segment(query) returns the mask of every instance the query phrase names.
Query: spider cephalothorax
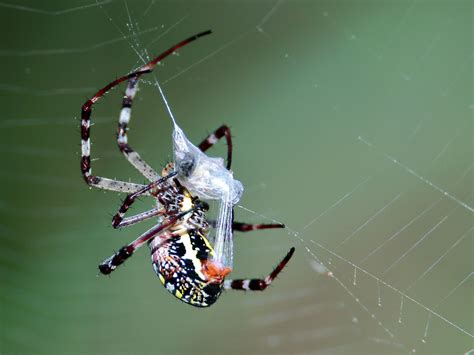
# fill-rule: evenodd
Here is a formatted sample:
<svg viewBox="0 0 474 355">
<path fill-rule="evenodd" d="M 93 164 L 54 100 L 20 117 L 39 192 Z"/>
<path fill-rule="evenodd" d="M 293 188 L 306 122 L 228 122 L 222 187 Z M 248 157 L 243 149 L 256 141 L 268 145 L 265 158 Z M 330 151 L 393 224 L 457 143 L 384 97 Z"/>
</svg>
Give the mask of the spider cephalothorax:
<svg viewBox="0 0 474 355">
<path fill-rule="evenodd" d="M 154 217 L 158 223 L 98 265 L 102 274 L 110 274 L 139 248 L 147 243 L 150 248 L 153 268 L 166 289 L 182 301 L 197 307 L 207 307 L 215 302 L 224 289 L 249 290 L 263 290 L 272 282 L 285 266 L 294 252 L 294 247 L 265 279 L 225 280 L 226 276 L 232 271 L 231 267 L 218 262 L 218 252 L 214 251 L 215 246 L 208 238 L 210 229 L 216 226 L 216 222 L 206 220 L 206 214 L 210 206 L 199 197 L 213 198 L 215 193 L 220 193 L 223 185 L 224 193 L 229 185 L 229 199 L 236 202 L 243 191 L 240 182 L 233 180 L 230 169 L 232 157 L 232 142 L 229 128 L 224 125 L 211 134 L 197 147 L 187 140 L 181 130 L 178 133 L 175 142 L 181 143 L 180 149 L 175 149 L 175 164 L 169 162 L 160 175 L 149 165 L 128 144 L 127 130 L 131 114 L 131 109 L 140 76 L 151 72 L 159 62 L 181 47 L 211 32 L 207 31 L 191 37 L 172 47 L 136 71 L 113 81 L 100 90 L 82 106 L 81 137 L 82 156 L 81 161 L 81 169 L 84 179 L 89 186 L 128 194 L 112 221 L 113 228 L 126 227 Z M 117 143 L 120 150 L 131 164 L 151 182 L 146 185 L 136 184 L 92 175 L 90 153 L 90 120 L 92 106 L 111 89 L 125 81 L 128 82 L 122 104 L 117 133 Z M 124 217 L 131 205 L 141 196 L 149 196 L 155 199 L 155 208 L 130 217 Z M 210 148 L 221 138 L 225 138 L 228 146 L 227 167 L 221 159 L 207 157 L 203 152 Z M 233 221 L 232 212 L 229 227 L 234 231 L 246 232 L 257 229 L 284 228 L 282 224 L 247 224 Z M 208 186 L 202 187 L 201 178 L 206 179 Z M 196 160 L 207 161 L 207 165 L 199 164 Z M 213 178 L 217 187 L 212 186 Z"/>
</svg>

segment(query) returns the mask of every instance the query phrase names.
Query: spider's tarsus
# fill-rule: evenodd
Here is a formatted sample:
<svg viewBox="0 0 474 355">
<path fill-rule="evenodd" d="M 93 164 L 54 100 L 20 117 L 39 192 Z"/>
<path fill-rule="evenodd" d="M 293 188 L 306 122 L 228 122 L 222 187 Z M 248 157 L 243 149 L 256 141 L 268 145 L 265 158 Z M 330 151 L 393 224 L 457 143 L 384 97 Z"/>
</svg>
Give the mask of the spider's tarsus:
<svg viewBox="0 0 474 355">
<path fill-rule="evenodd" d="M 194 36 L 197 38 L 207 35 L 212 34 L 212 30 L 207 30 L 205 31 L 200 33 Z"/>
<path fill-rule="evenodd" d="M 99 264 L 98 267 L 99 270 L 102 275 L 106 275 L 110 277 L 111 271 L 111 269 L 107 267 L 109 266 L 103 264 Z"/>
</svg>

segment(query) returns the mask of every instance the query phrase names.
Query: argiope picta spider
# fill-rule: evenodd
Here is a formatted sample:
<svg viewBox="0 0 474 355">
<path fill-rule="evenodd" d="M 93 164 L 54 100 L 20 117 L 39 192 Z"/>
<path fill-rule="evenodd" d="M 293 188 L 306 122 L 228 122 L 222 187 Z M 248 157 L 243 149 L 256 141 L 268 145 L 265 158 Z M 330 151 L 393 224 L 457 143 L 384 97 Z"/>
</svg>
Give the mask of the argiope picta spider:
<svg viewBox="0 0 474 355">
<path fill-rule="evenodd" d="M 217 264 L 209 258 L 215 252 L 207 237 L 210 226 L 205 214 L 209 207 L 206 202 L 202 201 L 180 183 L 179 175 L 174 169 L 173 162 L 167 165 L 160 175 L 149 165 L 128 144 L 127 130 L 133 101 L 141 75 L 151 72 L 158 63 L 178 49 L 203 36 L 212 33 L 207 31 L 193 36 L 173 46 L 136 71 L 115 80 L 101 89 L 82 106 L 81 137 L 82 152 L 81 169 L 84 179 L 89 186 L 128 194 L 112 221 L 113 228 L 126 227 L 154 217 L 158 219 L 158 223 L 136 239 L 102 262 L 99 266 L 100 273 L 109 274 L 127 259 L 139 248 L 147 243 L 151 250 L 151 256 L 154 269 L 166 289 L 182 301 L 198 307 L 206 307 L 212 305 L 220 295 L 223 289 L 248 290 L 264 291 L 282 270 L 293 255 L 294 247 L 265 279 L 249 279 L 223 280 L 232 270 Z M 147 185 L 136 184 L 92 175 L 91 170 L 90 145 L 90 120 L 92 106 L 110 90 L 124 81 L 128 81 L 122 103 L 117 132 L 118 147 L 128 161 L 151 182 Z M 230 170 L 232 159 L 232 142 L 229 128 L 224 124 L 200 143 L 199 148 L 203 153 L 225 136 L 228 148 L 226 169 Z M 131 205 L 141 196 L 155 197 L 156 207 L 148 211 L 129 217 L 123 217 Z M 282 224 L 250 224 L 233 222 L 232 230 L 244 232 L 258 229 L 283 228 Z"/>
</svg>

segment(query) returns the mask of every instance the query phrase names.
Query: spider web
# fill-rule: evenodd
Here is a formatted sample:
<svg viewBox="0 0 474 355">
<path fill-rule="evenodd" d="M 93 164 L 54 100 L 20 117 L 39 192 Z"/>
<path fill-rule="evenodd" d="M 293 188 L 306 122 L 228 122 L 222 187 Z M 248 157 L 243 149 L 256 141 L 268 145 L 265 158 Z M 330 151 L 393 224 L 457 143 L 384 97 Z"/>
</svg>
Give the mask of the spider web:
<svg viewBox="0 0 474 355">
<path fill-rule="evenodd" d="M 17 36 L 0 48 L 5 73 L 0 88 L 7 99 L 7 113 L 0 124 L 10 135 L 1 146 L 14 168 L 0 172 L 5 187 L 12 184 L 24 189 L 20 202 L 6 190 L 2 202 L 3 267 L 2 284 L 7 285 L 2 302 L 2 319 L 11 320 L 10 330 L 2 330 L 2 352 L 36 352 L 20 343 L 19 333 L 35 340 L 30 330 L 40 326 L 27 316 L 24 308 L 44 319 L 49 293 L 41 290 L 17 261 L 20 255 L 35 257 L 34 247 L 56 244 L 72 250 L 87 242 L 76 237 L 82 226 L 73 217 L 89 219 L 103 215 L 103 205 L 118 201 L 112 196 L 93 204 L 87 214 L 79 206 L 86 204 L 80 181 L 72 186 L 74 204 L 46 198 L 57 189 L 70 189 L 77 174 L 56 174 L 33 162 L 56 159 L 64 163 L 71 157 L 63 148 L 78 138 L 65 132 L 73 127 L 70 110 L 77 112 L 80 103 L 125 68 L 135 69 L 148 57 L 180 39 L 213 26 L 215 37 L 181 51 L 161 65 L 154 78 L 144 78 L 138 102 L 132 121 L 132 139 L 148 161 L 166 162 L 166 154 L 156 158 L 155 151 L 170 153 L 170 130 L 163 129 L 166 113 L 156 90 L 159 81 L 186 133 L 196 142 L 209 130 L 225 122 L 231 125 L 236 136 L 235 176 L 244 182 L 244 198 L 236 210 L 239 221 L 286 223 L 287 241 L 277 237 L 280 233 L 236 237 L 236 276 L 259 276 L 294 243 L 299 253 L 266 296 L 224 294 L 219 313 L 198 314 L 205 323 L 217 315 L 226 319 L 196 330 L 193 318 L 184 332 L 205 340 L 208 333 L 221 335 L 226 342 L 217 342 L 206 350 L 214 353 L 223 345 L 235 352 L 292 353 L 468 353 L 473 347 L 473 277 L 472 252 L 473 221 L 472 68 L 473 50 L 468 15 L 473 5 L 460 1 L 452 6 L 436 2 L 409 0 L 383 4 L 304 3 L 278 0 L 251 4 L 227 4 L 231 10 L 212 4 L 171 4 L 155 1 L 136 3 L 119 1 L 79 2 L 64 7 L 60 2 L 41 8 L 29 2 L 1 2 L 2 12 L 18 16 L 20 23 L 34 21 L 39 27 L 41 39 L 24 48 L 18 40 L 25 30 L 16 25 Z M 93 137 L 93 158 L 101 157 L 97 169 L 124 176 L 112 148 L 94 137 L 109 138 L 120 93 L 114 93 L 97 109 Z M 67 224 L 53 228 L 41 225 L 35 232 L 39 239 L 27 245 L 14 241 L 26 230 L 17 214 L 33 222 L 65 218 Z M 144 319 L 129 317 L 128 327 L 106 335 L 121 348 L 99 347 L 94 335 L 84 332 L 93 352 L 133 351 L 115 337 Z M 155 147 L 144 143 L 150 135 L 140 124 L 157 115 L 161 118 Z M 50 272 L 78 257 L 68 251 L 63 259 L 55 249 L 47 254 L 58 259 L 44 264 L 39 269 Z M 51 79 L 43 75 L 61 67 L 74 72 L 73 64 L 88 75 L 87 80 L 71 75 Z M 93 266 L 97 257 L 118 238 L 107 235 L 100 241 L 101 251 L 83 260 Z M 61 99 L 66 103 L 39 115 L 31 108 L 44 103 L 51 106 Z M 131 262 L 117 284 L 138 273 Z M 54 32 L 74 29 L 74 25 L 83 29 L 54 39 Z M 40 139 L 56 133 L 67 135 L 54 143 Z M 245 305 L 247 320 L 232 321 Z M 175 310 L 180 317 L 195 317 L 188 309 Z M 233 12 L 249 15 L 241 23 L 232 17 Z M 249 340 L 247 345 L 231 339 L 230 333 Z M 187 352 L 185 344 L 164 352 Z M 237 91 L 245 93 L 230 100 L 223 97 Z M 222 145 L 209 154 L 223 156 Z M 59 333 L 69 340 L 74 338 L 66 330 Z M 38 201 L 50 206 L 38 212 Z M 195 15 L 212 11 L 208 19 Z M 11 106 L 26 99 L 29 105 Z M 31 162 L 28 169 L 17 161 Z M 49 30 L 45 21 L 56 22 Z M 65 319 L 52 319 L 60 326 Z M 109 322 L 108 313 L 98 313 Z M 174 336 L 164 331 L 162 339 Z M 255 86 L 246 89 L 246 80 Z M 45 276 L 46 285 L 54 279 Z M 86 19 L 95 26 L 84 26 Z M 31 281 L 31 288 L 20 286 Z M 23 294 L 37 294 L 34 299 Z"/>
</svg>

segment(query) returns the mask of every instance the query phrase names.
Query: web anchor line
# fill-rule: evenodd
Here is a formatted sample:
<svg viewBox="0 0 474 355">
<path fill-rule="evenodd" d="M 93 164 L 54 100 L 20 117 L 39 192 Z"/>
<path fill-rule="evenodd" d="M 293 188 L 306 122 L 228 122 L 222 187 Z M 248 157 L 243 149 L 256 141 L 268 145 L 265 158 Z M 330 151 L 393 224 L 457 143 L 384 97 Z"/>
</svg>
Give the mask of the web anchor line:
<svg viewBox="0 0 474 355">
<path fill-rule="evenodd" d="M 358 266 L 349 260 L 337 254 L 318 243 L 313 240 L 309 241 L 314 244 L 314 245 L 329 253 L 333 256 L 357 269 L 371 278 L 379 282 L 388 288 L 401 295 L 402 297 L 402 302 L 400 308 L 400 312 L 402 311 L 404 298 L 412 302 L 422 308 L 429 313 L 443 321 L 452 326 L 469 337 L 474 338 L 474 335 L 451 321 L 437 312 L 429 308 L 418 301 L 397 288 L 391 285 L 364 269 Z M 401 322 L 401 315 L 398 321 Z M 467 276 L 470 277 L 474 272 Z M 453 292 L 450 292 L 449 296 Z"/>
<path fill-rule="evenodd" d="M 332 256 L 346 263 L 354 268 L 356 275 L 356 270 L 359 271 L 400 295 L 401 298 L 398 323 L 402 323 L 402 315 L 404 304 L 404 299 L 408 300 L 420 307 L 433 316 L 434 316 L 456 329 L 460 332 L 474 339 L 474 335 L 434 310 L 426 306 L 419 301 L 412 297 L 366 270 L 347 259 L 318 243 L 313 240 L 308 240 L 314 245 L 320 249 L 328 253 Z M 366 311 L 373 316 L 374 316 L 366 306 L 362 304 L 359 298 L 355 296 L 351 290 L 341 281 L 326 267 L 329 270 L 328 275 L 335 279 L 356 302 Z M 287 226 L 288 234 L 294 236 L 305 246 L 305 250 L 318 261 L 321 265 L 325 266 L 325 264 L 307 247 L 304 239 L 300 236 L 298 232 Z M 256 212 L 241 205 L 235 205 L 238 207 L 248 212 L 276 223 L 283 223 L 275 219 Z M 474 272 L 473 272 L 461 282 L 465 282 Z M 387 329 L 387 333 L 393 337 L 393 333 Z M 455 290 L 453 290 L 445 298 L 449 297 Z M 458 289 L 459 285 L 454 289 Z"/>
<path fill-rule="evenodd" d="M 361 302 L 361 300 L 333 273 L 307 245 L 306 241 L 299 235 L 299 233 L 287 225 L 284 228 L 288 230 L 288 234 L 298 239 L 305 249 L 314 259 L 320 266 L 317 267 L 319 273 L 321 269 L 328 270 L 324 274 L 333 279 L 343 288 L 364 311 L 370 315 L 371 319 L 377 322 L 378 326 L 382 328 L 388 335 L 391 339 L 395 338 L 395 334 L 389 329 L 383 325 L 383 324 L 369 308 Z M 283 223 L 275 219 L 261 214 L 245 207 L 241 205 L 237 205 L 235 206 L 257 216 L 271 221 L 274 223 L 283 224 Z"/>
<path fill-rule="evenodd" d="M 474 208 L 442 188 L 432 182 L 416 172 L 412 169 L 406 165 L 400 162 L 393 157 L 383 152 L 378 152 L 387 159 L 391 161 L 395 164 L 399 166 L 409 173 L 425 183 L 440 192 L 466 209 L 474 213 Z M 363 138 L 360 135 L 357 139 L 366 145 L 372 148 L 377 149 L 372 143 Z"/>
<path fill-rule="evenodd" d="M 406 289 L 409 290 L 419 281 L 423 278 L 434 268 L 443 260 L 445 256 L 449 254 L 453 249 L 459 245 L 474 228 L 474 226 L 467 231 L 462 234 L 455 242 L 434 262 Z"/>
<path fill-rule="evenodd" d="M 363 264 L 372 256 L 377 253 L 380 249 L 384 248 L 387 244 L 391 242 L 400 236 L 407 229 L 411 226 L 418 220 L 432 210 L 437 206 L 443 201 L 443 197 L 441 197 L 432 203 L 416 216 L 414 217 L 402 227 L 388 237 L 384 237 L 382 242 L 367 255 L 363 259 L 359 261 L 359 265 Z M 458 179 L 453 186 L 456 186 L 462 182 L 462 181 L 474 166 L 472 163 L 461 175 Z M 457 244 L 452 246 L 454 248 Z M 408 290 L 411 288 L 409 286 Z"/>
<path fill-rule="evenodd" d="M 402 324 L 402 320 L 403 308 L 404 297 L 402 294 L 400 303 L 399 314 L 398 323 Z"/>
<path fill-rule="evenodd" d="M 373 178 L 370 176 L 366 178 L 352 189 L 352 190 L 348 192 L 343 196 L 335 202 L 328 208 L 316 217 L 313 219 L 302 228 L 303 232 L 305 230 L 330 211 L 336 207 L 346 199 L 350 197 L 356 190 L 367 182 Z"/>
</svg>

